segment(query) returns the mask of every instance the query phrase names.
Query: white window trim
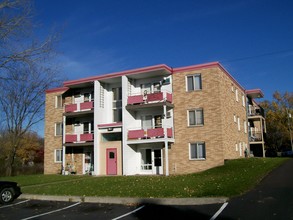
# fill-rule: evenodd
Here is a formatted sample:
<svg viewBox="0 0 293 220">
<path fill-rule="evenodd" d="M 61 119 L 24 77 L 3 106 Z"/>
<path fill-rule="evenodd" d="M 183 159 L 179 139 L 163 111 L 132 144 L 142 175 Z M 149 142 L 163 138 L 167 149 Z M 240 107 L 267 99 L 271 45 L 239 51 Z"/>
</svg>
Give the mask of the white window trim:
<svg viewBox="0 0 293 220">
<path fill-rule="evenodd" d="M 55 149 L 54 152 L 54 162 L 57 163 L 62 163 L 62 154 L 62 149 Z M 60 151 L 60 158 L 61 160 L 59 161 L 57 161 L 57 152 Z"/>
<path fill-rule="evenodd" d="M 246 99 L 243 93 L 242 96 L 242 104 L 244 108 L 246 106 L 245 102 L 246 104 Z"/>
<path fill-rule="evenodd" d="M 238 91 L 238 89 L 235 90 L 236 101 L 239 102 Z"/>
<path fill-rule="evenodd" d="M 203 108 L 194 108 L 196 109 L 191 109 L 187 110 L 187 121 L 188 127 L 199 127 L 204 125 L 204 114 Z M 202 117 L 203 123 L 201 124 L 199 124 L 191 125 L 189 119 L 189 112 L 191 111 L 201 111 L 202 113 Z M 196 117 L 196 114 L 195 115 Z"/>
<path fill-rule="evenodd" d="M 238 131 L 242 130 L 241 129 L 240 122 L 240 118 L 238 116 L 237 119 Z"/>
<path fill-rule="evenodd" d="M 201 141 L 199 141 L 195 142 L 189 143 L 189 160 L 196 161 L 201 161 L 206 160 L 206 146 L 205 142 Z M 196 145 L 200 144 L 204 144 L 205 156 L 204 158 L 191 158 L 191 146 L 192 144 L 196 144 Z"/>
<path fill-rule="evenodd" d="M 55 136 L 62 136 L 62 122 L 56 122 L 55 125 Z M 61 128 L 61 134 L 57 134 L 57 125 L 60 124 Z"/>
<path fill-rule="evenodd" d="M 186 89 L 186 92 L 199 91 L 203 90 L 202 89 L 202 78 L 201 73 L 194 73 L 196 74 L 187 75 L 186 74 L 185 79 L 186 87 L 185 85 Z M 193 82 L 195 86 L 194 79 L 194 77 L 199 77 L 200 79 L 200 89 L 195 89 L 194 87 L 194 89 L 189 91 L 188 88 L 188 77 L 192 77 L 191 76 L 193 77 Z"/>
<path fill-rule="evenodd" d="M 62 104 L 62 95 L 59 95 L 55 96 L 55 108 L 57 108 L 58 109 L 63 107 Z M 61 106 L 58 106 L 58 100 L 59 96 L 61 99 Z"/>
</svg>

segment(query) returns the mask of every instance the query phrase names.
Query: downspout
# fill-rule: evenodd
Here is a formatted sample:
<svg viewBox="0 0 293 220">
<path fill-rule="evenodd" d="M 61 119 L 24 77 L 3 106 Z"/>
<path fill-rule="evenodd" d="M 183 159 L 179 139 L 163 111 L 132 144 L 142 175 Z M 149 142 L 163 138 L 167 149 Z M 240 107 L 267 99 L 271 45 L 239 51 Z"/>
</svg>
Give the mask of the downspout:
<svg viewBox="0 0 293 220">
<path fill-rule="evenodd" d="M 165 151 L 165 175 L 168 176 L 169 176 L 169 167 L 168 152 L 168 148 L 167 133 L 166 121 L 167 117 L 166 102 L 165 103 L 163 107 L 164 119 L 164 135 Z"/>
<path fill-rule="evenodd" d="M 246 124 L 247 130 L 246 128 L 247 134 L 247 141 L 248 139 L 247 146 L 247 157 L 251 156 L 250 155 L 250 142 L 249 135 L 250 127 L 249 123 L 248 118 L 249 105 L 247 100 L 248 100 L 246 95 L 245 95 L 246 101 L 245 99 L 246 109 L 245 107 L 246 111 Z M 246 90 L 244 91 L 245 93 L 246 94 Z"/>
<path fill-rule="evenodd" d="M 62 173 L 64 176 L 65 172 L 65 153 L 66 149 L 65 146 L 66 130 L 66 116 L 63 116 L 63 134 L 62 143 L 63 141 L 62 150 Z"/>
</svg>

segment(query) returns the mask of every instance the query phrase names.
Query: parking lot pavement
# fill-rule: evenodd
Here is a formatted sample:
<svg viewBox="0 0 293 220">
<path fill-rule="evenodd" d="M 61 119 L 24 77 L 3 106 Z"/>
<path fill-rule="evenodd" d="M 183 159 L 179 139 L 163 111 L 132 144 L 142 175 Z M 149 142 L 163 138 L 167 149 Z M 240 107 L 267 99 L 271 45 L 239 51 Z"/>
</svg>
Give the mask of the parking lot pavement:
<svg viewBox="0 0 293 220">
<path fill-rule="evenodd" d="M 105 204 L 97 203 L 75 202 L 54 201 L 34 200 L 16 200 L 13 204 L 6 206 L 0 206 L 0 220 L 18 220 L 40 219 L 44 220 L 48 219 L 76 219 L 80 220 L 95 219 L 111 219 L 116 220 L 121 219 L 125 220 L 136 219 L 165 219 L 169 218 L 176 219 L 192 219 L 196 218 L 201 219 L 211 219 L 215 212 L 220 208 L 222 204 L 196 205 L 173 205 L 143 204 Z"/>
<path fill-rule="evenodd" d="M 34 200 L 25 200 L 21 201 L 17 200 L 11 205 L 5 206 L 0 206 L 0 219 L 3 220 L 14 220 L 19 219 L 23 220 L 34 219 L 81 219 L 92 219 L 96 218 L 105 219 L 112 219 L 122 215 L 136 209 L 135 205 L 104 204 L 73 202 L 50 201 Z"/>
</svg>

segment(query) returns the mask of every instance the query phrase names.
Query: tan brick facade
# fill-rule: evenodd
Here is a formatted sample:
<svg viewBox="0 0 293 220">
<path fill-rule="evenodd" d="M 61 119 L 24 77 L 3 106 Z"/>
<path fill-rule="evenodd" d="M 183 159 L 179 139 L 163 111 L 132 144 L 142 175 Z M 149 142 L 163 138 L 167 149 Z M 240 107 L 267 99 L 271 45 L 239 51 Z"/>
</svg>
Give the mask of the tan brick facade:
<svg viewBox="0 0 293 220">
<path fill-rule="evenodd" d="M 173 87 L 174 117 L 175 139 L 175 144 L 171 145 L 169 159 L 169 174 L 188 173 L 196 172 L 224 164 L 224 159 L 230 159 L 239 157 L 243 154 L 236 150 L 236 142 L 237 146 L 247 144 L 247 134 L 245 134 L 243 126 L 246 119 L 246 111 L 244 106 L 242 106 L 242 97 L 243 91 L 238 87 L 233 82 L 221 68 L 217 67 L 206 68 L 173 73 Z M 204 142 L 206 147 L 206 160 L 189 160 L 189 143 Z M 188 126 L 188 110 L 199 108 L 203 109 L 204 121 L 204 125 L 194 126 Z M 200 74 L 202 81 L 202 89 L 200 90 L 187 92 L 186 85 L 186 76 Z M 240 131 L 238 131 L 238 124 L 234 122 L 234 114 L 240 121 Z M 235 93 L 237 87 L 239 98 L 237 103 Z M 233 93 L 231 87 L 235 88 Z"/>
<path fill-rule="evenodd" d="M 62 123 L 63 121 L 63 108 L 56 108 L 56 96 L 61 95 L 64 93 L 64 89 L 60 91 L 46 93 L 46 98 L 45 121 L 45 128 L 44 161 L 44 174 L 54 174 L 61 173 L 62 167 L 62 163 L 60 162 L 55 162 L 55 150 L 60 149 L 58 150 L 62 150 L 62 135 L 60 136 L 56 136 L 55 133 L 55 124 L 58 123 Z"/>
</svg>

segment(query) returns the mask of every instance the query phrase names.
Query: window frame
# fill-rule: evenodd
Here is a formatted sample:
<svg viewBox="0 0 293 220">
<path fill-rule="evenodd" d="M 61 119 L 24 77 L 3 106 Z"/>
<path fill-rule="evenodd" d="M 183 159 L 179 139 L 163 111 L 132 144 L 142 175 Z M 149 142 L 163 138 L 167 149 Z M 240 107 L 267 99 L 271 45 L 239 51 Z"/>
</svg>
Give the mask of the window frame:
<svg viewBox="0 0 293 220">
<path fill-rule="evenodd" d="M 63 123 L 61 122 L 55 122 L 55 136 L 62 136 L 63 134 Z M 60 134 L 58 133 L 57 135 L 57 126 L 60 125 Z"/>
<path fill-rule="evenodd" d="M 54 152 L 54 163 L 62 163 L 63 159 L 63 150 L 61 149 L 55 149 Z M 57 160 L 58 157 L 57 153 L 58 151 L 60 155 L 59 156 L 60 156 L 60 160 Z"/>
<path fill-rule="evenodd" d="M 55 98 L 55 108 L 58 109 L 63 108 L 63 104 L 62 95 L 56 95 Z"/>
<path fill-rule="evenodd" d="M 198 142 L 193 142 L 189 143 L 189 160 L 196 161 L 202 160 L 206 160 L 206 145 L 204 141 L 196 141 Z M 191 151 L 193 146 L 196 147 L 196 153 L 197 157 L 194 157 L 193 159 Z M 198 155 L 199 155 L 198 151 L 200 146 L 203 148 L 201 149 L 203 152 L 203 157 L 199 157 Z"/>
<path fill-rule="evenodd" d="M 203 90 L 202 89 L 202 77 L 200 73 L 195 73 L 197 74 L 187 75 L 186 78 L 186 92 L 199 91 Z M 191 78 L 192 76 L 192 87 L 193 88 L 189 89 L 189 78 Z M 196 83 L 195 79 L 198 78 L 199 78 L 199 88 L 196 88 Z"/>
<path fill-rule="evenodd" d="M 204 124 L 204 113 L 203 108 L 194 108 L 196 109 L 191 109 L 187 110 L 188 128 L 189 127 L 203 126 Z M 201 112 L 202 122 L 203 123 L 197 123 L 198 120 L 196 116 L 198 115 L 195 113 L 200 112 Z M 190 121 L 190 113 L 193 112 L 194 112 L 194 116 L 195 124 L 191 124 Z"/>
</svg>

